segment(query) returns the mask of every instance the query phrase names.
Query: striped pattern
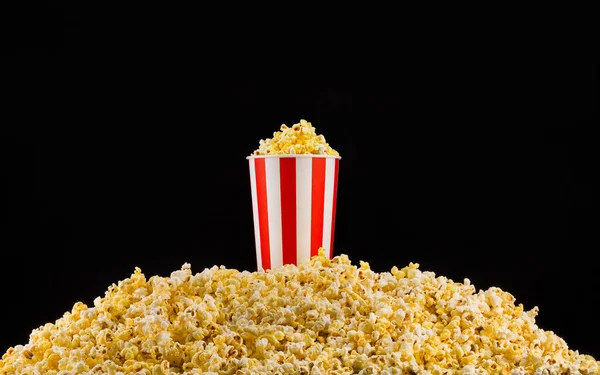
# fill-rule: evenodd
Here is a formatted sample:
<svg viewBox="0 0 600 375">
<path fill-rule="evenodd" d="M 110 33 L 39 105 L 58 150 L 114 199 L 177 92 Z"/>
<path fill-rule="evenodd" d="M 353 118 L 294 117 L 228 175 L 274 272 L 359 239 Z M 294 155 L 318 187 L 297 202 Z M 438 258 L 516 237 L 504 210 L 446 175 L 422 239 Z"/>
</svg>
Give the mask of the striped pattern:
<svg viewBox="0 0 600 375">
<path fill-rule="evenodd" d="M 248 157 L 249 163 L 258 270 L 264 270 L 280 267 L 285 264 L 299 264 L 308 260 L 317 253 L 320 247 L 324 247 L 330 259 L 333 255 L 333 247 L 339 162 L 339 157 L 282 156 L 284 157 Z"/>
</svg>

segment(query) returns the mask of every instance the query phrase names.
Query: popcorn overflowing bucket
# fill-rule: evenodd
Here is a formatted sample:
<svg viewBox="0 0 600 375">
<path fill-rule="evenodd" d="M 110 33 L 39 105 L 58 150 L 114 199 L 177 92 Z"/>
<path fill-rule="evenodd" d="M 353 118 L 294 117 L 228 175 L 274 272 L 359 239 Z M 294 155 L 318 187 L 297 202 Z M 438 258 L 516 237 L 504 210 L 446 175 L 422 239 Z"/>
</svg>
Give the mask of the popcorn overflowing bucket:
<svg viewBox="0 0 600 375">
<path fill-rule="evenodd" d="M 280 267 L 286 264 L 299 264 L 309 261 L 311 257 L 317 255 L 320 247 L 324 247 L 326 255 L 333 258 L 333 249 L 339 164 L 340 156 L 326 155 L 283 155 L 260 155 L 246 157 L 249 161 L 253 216 L 258 270 L 266 270 Z"/>
</svg>

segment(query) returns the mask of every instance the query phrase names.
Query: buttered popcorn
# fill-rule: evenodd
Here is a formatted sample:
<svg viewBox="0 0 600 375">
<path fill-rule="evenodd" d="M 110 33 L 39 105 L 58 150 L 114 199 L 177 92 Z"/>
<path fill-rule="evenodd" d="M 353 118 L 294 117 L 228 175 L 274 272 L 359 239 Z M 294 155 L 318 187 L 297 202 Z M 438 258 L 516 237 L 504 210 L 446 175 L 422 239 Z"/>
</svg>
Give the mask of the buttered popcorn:
<svg viewBox="0 0 600 375">
<path fill-rule="evenodd" d="M 512 295 L 497 288 L 477 291 L 467 278 L 460 284 L 431 272 L 422 272 L 417 264 L 381 273 L 373 272 L 364 261 L 357 268 L 344 254 L 329 260 L 321 249 L 320 254 L 301 266 L 288 265 L 268 272 L 240 272 L 220 266 L 193 274 L 188 263 L 169 277 L 154 276 L 147 279 L 138 268 L 131 277 L 110 287 L 103 298 L 97 298 L 91 308 L 79 302 L 53 324 L 49 323 L 33 331 L 28 344 L 10 348 L 0 362 L 0 374 L 46 374 L 51 375 L 96 374 L 122 375 L 129 374 L 161 375 L 172 374 L 384 374 L 453 375 L 495 374 L 517 375 L 528 374 L 600 374 L 600 363 L 590 357 L 571 350 L 561 338 L 535 326 L 536 309 L 525 311 Z"/>
<path fill-rule="evenodd" d="M 330 147 L 323 135 L 317 135 L 316 131 L 310 122 L 301 119 L 300 122 L 289 128 L 286 124 L 281 125 L 280 131 L 274 132 L 272 138 L 260 140 L 258 149 L 253 152 L 253 156 L 262 155 L 293 154 L 335 155 L 339 156 L 338 152 Z"/>
</svg>

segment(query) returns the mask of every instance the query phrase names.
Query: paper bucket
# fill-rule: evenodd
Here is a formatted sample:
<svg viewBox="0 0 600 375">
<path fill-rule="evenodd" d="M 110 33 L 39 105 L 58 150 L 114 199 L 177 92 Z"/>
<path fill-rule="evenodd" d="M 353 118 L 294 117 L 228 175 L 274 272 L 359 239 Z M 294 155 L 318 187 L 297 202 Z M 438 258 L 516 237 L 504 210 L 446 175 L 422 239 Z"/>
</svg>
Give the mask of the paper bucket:
<svg viewBox="0 0 600 375">
<path fill-rule="evenodd" d="M 258 270 L 266 270 L 280 267 L 286 264 L 298 264 L 309 261 L 311 257 L 317 255 L 319 247 L 323 247 L 329 258 L 333 258 L 333 249 L 339 164 L 340 156 L 318 155 L 267 155 L 246 157 L 249 161 L 253 216 Z"/>
</svg>

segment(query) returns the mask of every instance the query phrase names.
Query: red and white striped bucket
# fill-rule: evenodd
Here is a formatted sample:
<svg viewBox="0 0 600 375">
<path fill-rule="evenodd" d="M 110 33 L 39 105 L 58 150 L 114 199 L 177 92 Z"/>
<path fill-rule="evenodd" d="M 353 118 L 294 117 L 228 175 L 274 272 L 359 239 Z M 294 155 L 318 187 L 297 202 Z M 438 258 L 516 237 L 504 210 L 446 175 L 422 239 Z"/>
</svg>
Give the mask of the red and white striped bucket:
<svg viewBox="0 0 600 375">
<path fill-rule="evenodd" d="M 286 264 L 299 264 L 318 254 L 318 249 L 323 246 L 329 258 L 333 258 L 333 247 L 339 164 L 340 156 L 318 155 L 267 155 L 246 157 L 249 161 L 254 227 L 258 270 L 266 270 L 280 267 Z"/>
</svg>

